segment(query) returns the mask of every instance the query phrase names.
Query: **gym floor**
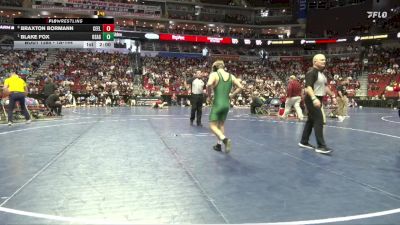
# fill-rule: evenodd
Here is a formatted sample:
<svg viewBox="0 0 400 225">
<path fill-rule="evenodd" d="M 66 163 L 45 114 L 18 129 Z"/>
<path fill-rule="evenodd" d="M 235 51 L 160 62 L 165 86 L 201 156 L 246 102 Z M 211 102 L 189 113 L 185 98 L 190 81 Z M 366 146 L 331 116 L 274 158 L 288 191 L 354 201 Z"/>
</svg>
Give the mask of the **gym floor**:
<svg viewBox="0 0 400 225">
<path fill-rule="evenodd" d="M 377 224 L 394 225 L 400 224 L 400 120 L 396 111 L 390 109 L 368 108 L 348 110 L 351 117 L 341 122 L 329 118 L 324 129 L 326 143 L 335 151 L 330 155 L 323 155 L 297 146 L 305 123 L 292 120 L 282 121 L 276 118 L 249 115 L 249 109 L 232 109 L 226 122 L 226 135 L 232 139 L 233 148 L 230 154 L 211 150 L 216 141 L 208 127 L 208 107 L 203 110 L 203 127 L 189 126 L 190 108 L 173 107 L 157 110 L 143 107 L 127 108 L 92 108 L 65 109 L 63 118 L 45 121 L 35 121 L 30 124 L 17 123 L 10 127 L 0 124 L 0 224 L 183 224 L 261 223 L 266 224 Z M 315 144 L 314 133 L 309 142 Z"/>
</svg>

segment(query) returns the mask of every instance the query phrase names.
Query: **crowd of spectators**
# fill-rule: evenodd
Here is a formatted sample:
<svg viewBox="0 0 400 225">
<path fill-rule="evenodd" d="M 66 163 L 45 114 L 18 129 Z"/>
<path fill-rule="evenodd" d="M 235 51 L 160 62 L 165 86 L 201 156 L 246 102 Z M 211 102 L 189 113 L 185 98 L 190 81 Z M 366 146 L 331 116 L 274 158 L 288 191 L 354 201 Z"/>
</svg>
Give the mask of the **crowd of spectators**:
<svg viewBox="0 0 400 225">
<path fill-rule="evenodd" d="M 0 78 L 3 80 L 6 74 L 11 71 L 15 71 L 16 72 L 24 77 L 34 74 L 32 73 L 37 70 L 40 66 L 46 59 L 48 54 L 47 51 L 34 51 L 18 50 L 4 49 L 0 49 Z"/>
<path fill-rule="evenodd" d="M 205 81 L 210 71 L 210 66 L 213 60 L 209 57 L 195 58 L 142 57 L 143 74 L 136 84 L 130 65 L 130 60 L 127 54 L 119 53 L 69 50 L 55 52 L 55 60 L 51 62 L 43 73 L 33 76 L 34 73 L 46 59 L 49 53 L 48 51 L 1 50 L 1 54 L 0 75 L 3 80 L 9 71 L 15 71 L 28 79 L 30 94 L 41 94 L 46 80 L 50 79 L 55 82 L 62 94 L 72 104 L 72 96 L 76 96 L 75 102 L 79 103 L 104 105 L 108 103 L 115 105 L 125 104 L 129 101 L 138 97 L 187 96 L 190 92 L 184 82 L 198 70 L 202 71 Z M 265 97 L 278 98 L 286 95 L 286 84 L 288 76 L 295 75 L 302 83 L 311 63 L 311 57 L 293 57 L 286 60 L 259 60 L 247 61 L 225 60 L 228 71 L 238 77 L 246 88 L 232 103 L 236 105 L 249 105 L 255 92 Z M 327 76 L 331 87 L 335 90 L 338 80 L 349 77 L 351 82 L 349 88 L 353 95 L 360 86 L 358 78 L 362 72 L 370 74 L 368 90 L 373 92 L 374 96 L 385 94 L 385 86 L 399 82 L 399 68 L 400 56 L 398 48 L 385 48 L 375 47 L 362 50 L 361 54 L 357 56 L 328 56 L 327 68 L 324 72 Z"/>
<path fill-rule="evenodd" d="M 42 90 L 46 80 L 50 79 L 56 83 L 62 95 L 68 95 L 72 93 L 75 95 L 83 95 L 91 99 L 94 97 L 98 100 L 105 101 L 107 96 L 118 96 L 129 95 L 133 89 L 133 82 L 131 74 L 129 70 L 129 62 L 128 55 L 120 53 L 92 52 L 85 51 L 59 51 L 56 56 L 56 60 L 49 65 L 45 72 L 36 76 L 34 80 L 29 80 L 29 88 L 30 94 L 40 94 Z"/>
<path fill-rule="evenodd" d="M 132 25 L 132 23 L 124 23 L 118 22 L 119 26 L 124 30 L 132 30 L 144 32 L 167 33 L 186 35 L 199 35 L 219 37 L 249 38 L 257 38 L 264 39 L 268 38 L 279 39 L 279 34 L 273 34 L 263 33 L 256 29 L 250 28 L 243 28 L 239 26 L 235 27 L 230 27 L 226 26 L 222 27 L 213 27 L 207 26 L 203 24 L 184 24 L 166 25 L 158 26 L 157 23 L 154 25 Z"/>
<path fill-rule="evenodd" d="M 202 70 L 205 82 L 210 71 L 211 63 L 208 59 L 186 59 L 164 58 L 156 57 L 154 58 L 144 58 L 144 64 L 145 68 L 144 87 L 150 95 L 159 96 L 167 94 L 187 95 L 190 91 L 186 89 L 184 82 L 194 74 L 196 70 Z M 227 61 L 226 64 L 228 71 L 238 77 L 247 88 L 243 93 L 239 94 L 237 98 L 233 100 L 233 104 L 243 105 L 250 104 L 252 93 L 257 92 L 263 95 L 271 97 L 278 97 L 284 94 L 285 88 L 280 79 L 273 78 L 268 67 L 264 66 L 258 62 Z"/>
<path fill-rule="evenodd" d="M 399 67 L 400 61 L 400 49 L 396 48 L 387 48 L 376 47 L 368 49 L 364 54 L 364 58 L 368 60 L 367 61 L 364 66 L 364 70 L 368 73 L 368 95 L 376 99 L 386 99 L 386 97 L 396 97 L 397 95 L 395 92 L 386 90 L 386 86 L 397 86 L 400 82 L 400 71 Z"/>
<path fill-rule="evenodd" d="M 23 1 L 25 0 L 0 0 L 0 5 L 4 6 L 15 7 L 22 7 Z"/>
<path fill-rule="evenodd" d="M 368 61 L 364 66 L 364 71 L 370 74 L 395 74 L 399 73 L 400 53 L 400 48 L 389 48 L 374 46 L 365 50 L 362 57 Z"/>
<path fill-rule="evenodd" d="M 277 61 L 256 61 L 250 62 L 230 61 L 226 63 L 229 72 L 236 75 L 240 79 L 246 87 L 245 91 L 239 95 L 233 102 L 243 104 L 249 104 L 253 93 L 257 93 L 268 98 L 279 98 L 286 95 L 286 85 L 287 77 L 294 75 L 303 82 L 306 73 L 311 65 L 310 59 L 299 60 Z M 207 75 L 209 71 L 209 62 L 205 60 L 193 59 L 180 59 L 178 60 L 170 58 L 147 58 L 144 63 L 147 73 L 145 87 L 148 90 L 153 90 L 160 96 L 166 93 L 177 92 L 187 92 L 182 82 L 196 70 L 201 70 Z M 333 58 L 329 60 L 325 73 L 328 77 L 330 85 L 334 91 L 339 79 L 350 77 L 349 91 L 352 97 L 355 95 L 356 91 L 360 86 L 357 76 L 359 72 L 360 63 L 354 58 L 345 57 L 341 58 Z M 181 74 L 181 79 L 180 77 L 175 74 Z"/>
</svg>

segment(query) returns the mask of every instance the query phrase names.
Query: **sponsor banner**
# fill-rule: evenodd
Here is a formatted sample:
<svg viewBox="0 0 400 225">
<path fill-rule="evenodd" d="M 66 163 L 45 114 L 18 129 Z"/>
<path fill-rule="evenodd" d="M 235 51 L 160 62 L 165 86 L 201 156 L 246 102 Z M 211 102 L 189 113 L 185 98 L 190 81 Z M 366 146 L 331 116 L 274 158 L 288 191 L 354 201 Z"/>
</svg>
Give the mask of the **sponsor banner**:
<svg viewBox="0 0 400 225">
<path fill-rule="evenodd" d="M 0 30 L 14 31 L 15 28 L 14 25 L 10 24 L 0 24 Z"/>
<path fill-rule="evenodd" d="M 14 29 L 15 29 L 14 25 L 6 24 L 0 24 L 0 34 L 8 34 L 13 35 Z"/>
<path fill-rule="evenodd" d="M 216 60 L 231 61 L 238 61 L 240 60 L 240 56 L 238 55 L 226 55 L 218 54 L 214 54 L 212 55 L 211 56 L 212 60 Z"/>
<path fill-rule="evenodd" d="M 141 51 L 141 57 L 155 57 L 159 55 L 159 52 L 157 51 Z"/>
<path fill-rule="evenodd" d="M 298 19 L 303 20 L 305 20 L 307 17 L 307 0 L 298 0 L 299 5 L 298 12 Z"/>
<path fill-rule="evenodd" d="M 268 61 L 280 61 L 280 57 L 278 56 L 269 56 L 268 59 Z"/>
<path fill-rule="evenodd" d="M 280 61 L 303 61 L 303 57 L 301 56 L 281 56 L 280 59 Z"/>
<path fill-rule="evenodd" d="M 240 56 L 239 59 L 239 61 L 254 61 L 261 60 L 260 57 L 254 56 Z"/>
<path fill-rule="evenodd" d="M 136 100 L 136 105 L 139 106 L 151 106 L 158 101 L 162 100 L 161 99 L 160 97 L 137 97 Z"/>
<path fill-rule="evenodd" d="M 205 43 L 224 44 L 232 44 L 232 38 L 226 37 L 217 37 L 203 36 L 189 35 L 169 34 L 160 34 L 159 36 L 159 40 L 164 41 L 173 41 L 192 42 Z"/>
<path fill-rule="evenodd" d="M 52 10 L 69 13 L 78 13 L 91 14 L 94 12 L 93 9 L 89 9 L 71 8 L 66 7 L 50 6 L 38 5 L 34 5 L 31 7 L 35 9 L 48 10 Z M 107 11 L 107 16 L 115 16 L 113 17 L 122 16 L 128 16 L 126 15 L 142 18 L 156 18 L 154 19 L 160 18 L 160 15 L 154 14 L 135 13 L 129 12 L 117 12 Z"/>
<path fill-rule="evenodd" d="M 110 1 L 110 2 L 91 0 L 92 1 L 82 0 L 42 0 L 40 1 L 33 1 L 32 8 L 41 9 L 54 10 L 83 12 L 93 14 L 94 11 L 106 11 L 108 16 L 124 16 L 128 15 L 147 18 L 161 18 L 161 7 L 159 6 L 140 5 L 136 4 L 130 4 L 114 2 Z"/>
<path fill-rule="evenodd" d="M 40 2 L 38 5 L 48 4 L 53 5 L 76 5 L 74 6 L 83 5 L 79 7 L 82 7 L 87 8 L 91 7 L 95 8 L 96 6 L 99 11 L 102 7 L 105 8 L 110 8 L 112 12 L 113 11 L 118 11 L 122 9 L 132 9 L 150 11 L 161 11 L 161 7 L 159 6 L 143 5 L 114 2 L 110 1 L 110 2 L 105 1 L 93 0 L 87 1 L 89 0 L 42 0 L 38 1 L 34 0 L 32 5 L 36 5 L 36 2 Z"/>
<path fill-rule="evenodd" d="M 163 57 L 174 58 L 201 58 L 203 57 L 201 53 L 184 53 L 168 52 L 159 52 L 159 56 Z"/>
</svg>

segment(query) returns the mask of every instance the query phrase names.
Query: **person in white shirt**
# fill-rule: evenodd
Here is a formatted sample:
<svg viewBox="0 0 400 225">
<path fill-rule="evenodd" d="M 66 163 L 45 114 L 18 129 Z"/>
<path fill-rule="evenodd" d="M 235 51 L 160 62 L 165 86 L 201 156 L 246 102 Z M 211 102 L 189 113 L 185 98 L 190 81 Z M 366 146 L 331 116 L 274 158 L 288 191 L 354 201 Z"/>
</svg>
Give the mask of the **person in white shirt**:
<svg viewBox="0 0 400 225">
<path fill-rule="evenodd" d="M 204 100 L 204 96 L 203 96 L 205 84 L 203 80 L 202 79 L 202 72 L 199 70 L 197 70 L 194 76 L 188 80 L 185 84 L 186 88 L 189 89 L 188 85 L 189 87 L 190 85 L 191 97 L 191 107 L 192 105 L 190 120 L 190 124 L 193 125 L 193 123 L 196 117 L 197 117 L 196 124 L 197 122 L 197 126 L 202 126 L 201 120 L 202 114 L 202 109 Z"/>
</svg>

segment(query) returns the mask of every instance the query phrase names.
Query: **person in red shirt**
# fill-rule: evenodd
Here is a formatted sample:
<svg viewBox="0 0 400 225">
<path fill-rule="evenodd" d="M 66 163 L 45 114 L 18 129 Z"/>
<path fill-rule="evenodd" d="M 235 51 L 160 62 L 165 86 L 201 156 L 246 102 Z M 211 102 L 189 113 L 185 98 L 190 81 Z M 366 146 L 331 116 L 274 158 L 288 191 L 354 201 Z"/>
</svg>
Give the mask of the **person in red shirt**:
<svg viewBox="0 0 400 225">
<path fill-rule="evenodd" d="M 291 77 L 290 75 L 287 91 L 287 96 L 285 104 L 285 109 L 284 113 L 281 118 L 286 119 L 292 107 L 294 107 L 296 111 L 297 116 L 300 121 L 303 120 L 303 115 L 302 110 L 300 106 L 301 99 L 302 89 L 300 82 L 297 80 L 296 76 L 292 75 Z"/>
</svg>

